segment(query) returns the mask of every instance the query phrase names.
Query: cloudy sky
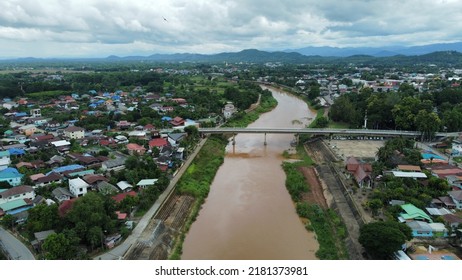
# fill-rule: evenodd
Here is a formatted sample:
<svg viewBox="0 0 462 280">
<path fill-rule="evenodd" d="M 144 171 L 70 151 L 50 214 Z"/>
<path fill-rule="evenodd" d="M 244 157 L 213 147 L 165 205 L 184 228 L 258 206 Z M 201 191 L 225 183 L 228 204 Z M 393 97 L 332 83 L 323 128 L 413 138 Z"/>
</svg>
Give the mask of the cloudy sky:
<svg viewBox="0 0 462 280">
<path fill-rule="evenodd" d="M 263 50 L 280 50 L 316 46 L 351 47 L 371 47 L 397 45 L 407 46 L 462 41 L 462 0 L 253 0 L 1 0 L 0 5 L 0 57 L 103 57 L 114 54 L 119 56 L 185 52 L 208 54 L 252 48 Z"/>
</svg>

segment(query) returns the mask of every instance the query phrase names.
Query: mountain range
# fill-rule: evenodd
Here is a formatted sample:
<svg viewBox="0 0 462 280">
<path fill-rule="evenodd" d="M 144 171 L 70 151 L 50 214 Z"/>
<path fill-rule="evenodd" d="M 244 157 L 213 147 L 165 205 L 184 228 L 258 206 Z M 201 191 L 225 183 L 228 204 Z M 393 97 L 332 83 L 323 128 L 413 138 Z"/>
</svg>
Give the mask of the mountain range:
<svg viewBox="0 0 462 280">
<path fill-rule="evenodd" d="M 145 61 L 172 63 L 182 62 L 215 63 L 225 62 L 232 63 L 259 63 L 278 62 L 294 64 L 351 64 L 351 63 L 391 65 L 409 65 L 432 64 L 456 67 L 462 67 L 462 42 L 457 43 L 445 44 L 435 44 L 422 46 L 406 47 L 370 48 L 344 48 L 322 47 L 309 47 L 298 49 L 271 52 L 254 49 L 248 49 L 237 52 L 226 52 L 210 55 L 190 53 L 164 54 L 155 54 L 148 56 L 131 56 L 121 57 L 113 55 L 105 58 L 71 59 L 49 59 L 27 58 L 4 60 L 0 62 L 21 62 L 25 63 L 46 62 L 69 61 L 101 62 L 106 63 L 132 61 L 130 62 Z"/>
<path fill-rule="evenodd" d="M 304 55 L 309 56 L 317 55 L 321 56 L 325 56 L 346 57 L 356 55 L 368 55 L 378 57 L 387 57 L 399 55 L 413 56 L 416 55 L 422 55 L 434 52 L 445 51 L 453 51 L 462 52 L 462 42 L 458 42 L 454 43 L 449 43 L 431 44 L 427 45 L 406 47 L 400 46 L 379 47 L 375 48 L 371 47 L 344 48 L 328 47 L 307 47 L 296 49 L 289 49 L 284 51 L 289 52 L 297 52 Z"/>
</svg>

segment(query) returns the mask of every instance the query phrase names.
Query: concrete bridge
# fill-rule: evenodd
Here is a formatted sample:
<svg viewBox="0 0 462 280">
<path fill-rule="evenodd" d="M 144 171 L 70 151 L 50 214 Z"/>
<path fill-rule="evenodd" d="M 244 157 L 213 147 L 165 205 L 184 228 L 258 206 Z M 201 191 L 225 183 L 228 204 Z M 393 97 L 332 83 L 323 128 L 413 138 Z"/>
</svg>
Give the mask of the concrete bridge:
<svg viewBox="0 0 462 280">
<path fill-rule="evenodd" d="M 317 135 L 322 136 L 331 136 L 335 135 L 339 136 L 368 137 L 403 137 L 416 138 L 421 137 L 422 133 L 418 131 L 385 130 L 363 129 L 346 129 L 324 128 L 252 128 L 232 127 L 234 128 L 226 127 L 219 128 L 198 128 L 199 132 L 205 134 L 232 134 L 233 136 L 240 133 L 261 134 L 265 134 L 265 145 L 266 143 L 266 134 L 294 134 L 296 137 L 301 134 Z M 457 132 L 450 133 L 442 132 L 435 133 L 435 137 L 439 138 L 450 137 L 455 137 L 460 134 Z"/>
</svg>

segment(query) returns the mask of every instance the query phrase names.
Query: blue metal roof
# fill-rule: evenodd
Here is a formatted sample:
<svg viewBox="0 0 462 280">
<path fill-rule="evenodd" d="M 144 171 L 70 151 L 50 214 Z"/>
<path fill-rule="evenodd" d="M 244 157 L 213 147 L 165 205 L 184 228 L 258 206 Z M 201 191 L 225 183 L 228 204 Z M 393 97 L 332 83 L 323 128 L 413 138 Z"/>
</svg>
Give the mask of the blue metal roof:
<svg viewBox="0 0 462 280">
<path fill-rule="evenodd" d="M 57 173 L 61 173 L 66 171 L 70 171 L 82 168 L 84 168 L 84 166 L 76 164 L 71 164 L 73 165 L 70 165 L 58 167 L 54 169 L 50 172 L 49 173 L 53 172 Z"/>
<path fill-rule="evenodd" d="M 8 149 L 9 154 L 12 155 L 24 155 L 26 153 L 23 149 L 15 148 L 10 148 L 12 149 Z"/>
</svg>

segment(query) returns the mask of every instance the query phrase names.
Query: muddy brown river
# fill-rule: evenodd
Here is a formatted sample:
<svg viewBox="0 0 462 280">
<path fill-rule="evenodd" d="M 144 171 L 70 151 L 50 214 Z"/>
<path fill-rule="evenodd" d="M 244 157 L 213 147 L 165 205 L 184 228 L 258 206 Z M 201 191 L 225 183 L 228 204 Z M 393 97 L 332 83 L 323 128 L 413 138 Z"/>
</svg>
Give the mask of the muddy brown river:
<svg viewBox="0 0 462 280">
<path fill-rule="evenodd" d="M 279 259 L 283 260 L 316 259 L 315 252 L 318 248 L 318 244 L 313 233 L 307 231 L 295 212 L 294 205 L 285 187 L 285 174 L 281 166 L 283 160 L 282 152 L 289 149 L 293 135 L 279 134 L 267 134 L 265 147 L 263 134 L 240 134 L 236 136 L 236 145 L 228 144 L 224 163 L 219 169 L 211 186 L 210 192 L 196 220 L 192 225 L 184 241 L 182 259 L 239 260 L 266 260 Z M 264 114 L 248 127 L 304 127 L 315 115 L 304 102 L 295 97 L 278 90 L 271 90 L 279 105 L 272 111 Z"/>
</svg>

